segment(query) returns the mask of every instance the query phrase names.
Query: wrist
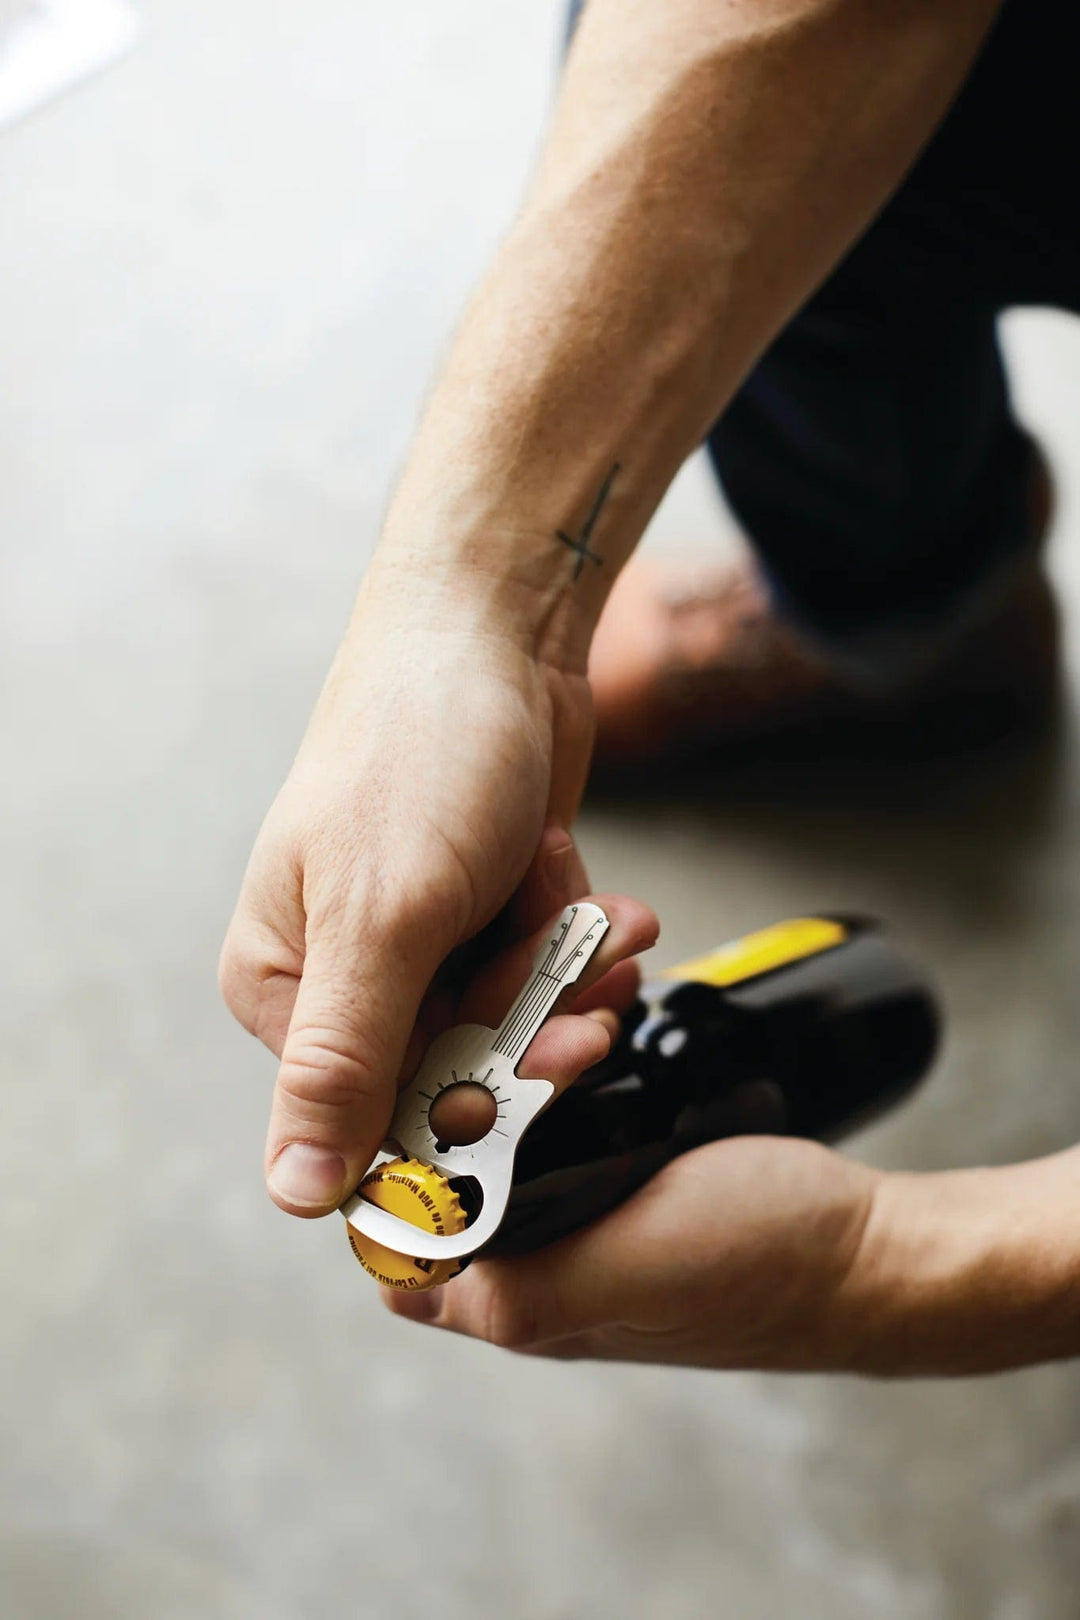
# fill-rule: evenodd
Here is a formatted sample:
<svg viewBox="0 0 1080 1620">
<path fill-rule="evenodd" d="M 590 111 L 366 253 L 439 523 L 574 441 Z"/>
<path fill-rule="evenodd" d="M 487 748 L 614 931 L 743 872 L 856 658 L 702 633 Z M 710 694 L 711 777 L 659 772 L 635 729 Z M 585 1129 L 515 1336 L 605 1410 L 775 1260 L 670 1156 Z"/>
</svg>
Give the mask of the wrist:
<svg viewBox="0 0 1080 1620">
<path fill-rule="evenodd" d="M 428 502 L 421 513 L 395 503 L 358 596 L 358 611 L 370 606 L 404 619 L 413 634 L 454 630 L 511 648 L 532 661 L 572 673 L 583 673 L 601 602 L 575 590 L 563 549 L 552 533 L 548 546 L 538 545 L 538 530 L 524 528 L 502 514 L 483 509 L 469 515 Z"/>
<path fill-rule="evenodd" d="M 680 464 L 703 436 L 718 407 L 712 302 L 685 298 L 662 319 L 652 297 L 640 328 L 606 335 L 606 319 L 625 299 L 598 289 L 592 264 L 571 277 L 565 266 L 547 264 L 556 220 L 525 218 L 518 226 L 465 322 L 419 427 L 403 477 L 390 505 L 375 564 L 425 582 L 457 604 L 467 597 L 486 624 L 503 624 L 540 658 L 569 673 L 584 673 L 591 637 L 610 589 Z"/>
<path fill-rule="evenodd" d="M 1080 1167 L 1075 1152 L 1028 1164 L 934 1174 L 888 1174 L 881 1176 L 845 1290 L 845 1309 L 852 1324 L 850 1370 L 889 1376 L 939 1376 L 994 1372 L 1080 1352 L 1080 1222 L 1077 1218 Z"/>
</svg>

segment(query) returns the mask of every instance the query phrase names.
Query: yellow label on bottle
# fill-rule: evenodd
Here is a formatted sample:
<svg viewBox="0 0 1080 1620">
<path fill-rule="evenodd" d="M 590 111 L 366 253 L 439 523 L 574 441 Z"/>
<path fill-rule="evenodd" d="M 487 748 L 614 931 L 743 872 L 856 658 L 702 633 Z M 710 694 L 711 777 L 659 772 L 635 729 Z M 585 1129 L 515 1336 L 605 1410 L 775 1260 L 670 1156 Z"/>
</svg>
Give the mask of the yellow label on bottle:
<svg viewBox="0 0 1080 1620">
<path fill-rule="evenodd" d="M 747 980 L 839 945 L 848 937 L 847 928 L 833 919 L 808 917 L 785 921 L 752 933 L 714 951 L 665 971 L 663 977 L 725 987 Z"/>
</svg>

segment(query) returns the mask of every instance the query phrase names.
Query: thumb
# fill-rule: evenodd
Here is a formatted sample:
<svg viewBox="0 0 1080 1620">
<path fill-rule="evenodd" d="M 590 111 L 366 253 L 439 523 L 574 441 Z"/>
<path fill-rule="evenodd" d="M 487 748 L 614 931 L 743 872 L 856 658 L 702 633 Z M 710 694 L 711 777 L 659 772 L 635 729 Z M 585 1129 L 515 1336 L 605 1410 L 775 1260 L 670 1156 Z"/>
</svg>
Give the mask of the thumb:
<svg viewBox="0 0 1080 1620">
<path fill-rule="evenodd" d="M 277 1076 L 266 1148 L 266 1182 L 272 1199 L 290 1214 L 312 1217 L 330 1212 L 355 1188 L 384 1139 L 396 1093 L 396 1079 L 421 999 L 442 957 L 431 948 L 369 935 L 362 956 L 346 949 L 339 937 L 310 942 Z"/>
</svg>

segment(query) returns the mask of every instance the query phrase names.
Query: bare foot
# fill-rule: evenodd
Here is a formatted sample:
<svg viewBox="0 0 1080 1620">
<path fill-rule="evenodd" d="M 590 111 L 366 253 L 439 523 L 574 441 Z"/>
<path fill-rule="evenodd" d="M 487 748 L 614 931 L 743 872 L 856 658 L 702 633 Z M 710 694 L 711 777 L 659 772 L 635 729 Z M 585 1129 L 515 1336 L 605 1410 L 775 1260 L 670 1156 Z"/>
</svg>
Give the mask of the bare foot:
<svg viewBox="0 0 1080 1620">
<path fill-rule="evenodd" d="M 646 560 L 632 561 L 617 581 L 593 640 L 589 669 L 597 718 L 597 756 L 610 763 L 634 763 L 678 751 L 703 736 L 730 736 L 796 719 L 807 706 L 817 707 L 837 684 L 830 672 L 774 614 L 766 590 L 750 558 L 720 566 Z"/>
<path fill-rule="evenodd" d="M 1031 490 L 1031 556 L 996 599 L 984 600 L 916 679 L 887 695 L 862 689 L 824 661 L 777 613 L 751 556 L 723 565 L 636 559 L 620 575 L 598 626 L 589 665 L 597 719 L 597 758 L 602 766 L 638 766 L 683 754 L 705 741 L 720 745 L 802 726 L 889 719 L 952 727 L 975 736 L 1005 735 L 1045 717 L 1057 688 L 1057 608 L 1040 562 L 1041 541 L 1049 525 L 1052 500 L 1049 473 L 1042 455 L 1033 447 Z"/>
</svg>

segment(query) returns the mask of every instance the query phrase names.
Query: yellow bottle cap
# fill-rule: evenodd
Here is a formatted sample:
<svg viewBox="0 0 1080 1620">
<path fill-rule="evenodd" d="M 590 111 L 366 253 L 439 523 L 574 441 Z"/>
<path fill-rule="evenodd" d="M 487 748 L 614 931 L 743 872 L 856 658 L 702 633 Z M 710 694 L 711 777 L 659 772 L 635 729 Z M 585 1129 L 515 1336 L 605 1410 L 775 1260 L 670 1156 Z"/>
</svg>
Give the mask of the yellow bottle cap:
<svg viewBox="0 0 1080 1620">
<path fill-rule="evenodd" d="M 414 1159 L 396 1159 L 385 1161 L 369 1172 L 358 1191 L 365 1200 L 421 1229 L 439 1235 L 455 1235 L 463 1231 L 468 1221 L 457 1195 L 447 1179 L 437 1170 Z M 364 1269 L 380 1283 L 399 1289 L 422 1290 L 441 1284 L 457 1274 L 463 1262 L 458 1258 L 435 1261 L 401 1254 L 378 1243 L 346 1223 L 351 1248 Z"/>
</svg>

